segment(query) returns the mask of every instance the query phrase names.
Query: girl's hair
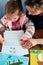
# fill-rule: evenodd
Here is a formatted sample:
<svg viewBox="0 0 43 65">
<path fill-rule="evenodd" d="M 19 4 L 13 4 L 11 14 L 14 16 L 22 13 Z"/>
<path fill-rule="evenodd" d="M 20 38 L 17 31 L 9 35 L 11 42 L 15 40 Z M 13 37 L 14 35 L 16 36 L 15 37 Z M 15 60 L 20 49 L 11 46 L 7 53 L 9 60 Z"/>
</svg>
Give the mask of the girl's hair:
<svg viewBox="0 0 43 65">
<path fill-rule="evenodd" d="M 12 1 L 17 1 L 19 4 L 21 8 L 21 11 L 23 11 L 22 2 L 21 0 L 9 0 Z"/>
<path fill-rule="evenodd" d="M 43 7 L 43 0 L 26 0 L 25 5 L 31 6 L 35 6 L 34 5 L 38 7 Z"/>
<path fill-rule="evenodd" d="M 19 11 L 23 11 L 22 10 L 20 3 L 17 1 L 8 1 L 5 8 L 6 9 L 6 13 L 10 14 L 14 14 L 12 13 L 16 12 L 17 8 Z"/>
</svg>

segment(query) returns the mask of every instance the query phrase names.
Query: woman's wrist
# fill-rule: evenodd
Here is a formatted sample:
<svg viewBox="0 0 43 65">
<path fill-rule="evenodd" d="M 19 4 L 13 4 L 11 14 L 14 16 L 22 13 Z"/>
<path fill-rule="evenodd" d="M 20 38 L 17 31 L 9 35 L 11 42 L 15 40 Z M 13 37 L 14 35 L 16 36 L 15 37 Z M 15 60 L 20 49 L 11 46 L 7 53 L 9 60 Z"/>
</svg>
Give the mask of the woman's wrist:
<svg viewBox="0 0 43 65">
<path fill-rule="evenodd" d="M 38 43 L 39 44 L 43 44 L 43 39 L 36 39 Z"/>
</svg>

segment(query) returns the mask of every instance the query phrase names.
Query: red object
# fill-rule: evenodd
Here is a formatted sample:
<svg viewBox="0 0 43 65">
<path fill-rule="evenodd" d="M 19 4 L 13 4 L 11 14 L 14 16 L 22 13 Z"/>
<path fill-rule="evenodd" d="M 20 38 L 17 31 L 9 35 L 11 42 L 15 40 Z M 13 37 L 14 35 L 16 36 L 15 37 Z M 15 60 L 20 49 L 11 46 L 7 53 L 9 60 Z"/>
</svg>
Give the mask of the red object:
<svg viewBox="0 0 43 65">
<path fill-rule="evenodd" d="M 18 20 L 12 22 L 12 30 L 20 30 L 21 29 L 20 22 L 20 18 L 19 16 Z"/>
</svg>

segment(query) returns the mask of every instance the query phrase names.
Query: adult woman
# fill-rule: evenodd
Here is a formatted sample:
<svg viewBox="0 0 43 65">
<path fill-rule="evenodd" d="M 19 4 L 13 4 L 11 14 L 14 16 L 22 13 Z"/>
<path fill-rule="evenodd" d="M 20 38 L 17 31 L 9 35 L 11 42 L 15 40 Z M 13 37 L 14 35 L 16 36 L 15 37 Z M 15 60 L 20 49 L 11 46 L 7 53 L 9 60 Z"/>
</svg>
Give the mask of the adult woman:
<svg viewBox="0 0 43 65">
<path fill-rule="evenodd" d="M 26 5 L 27 13 L 27 17 L 34 23 L 36 31 L 38 29 L 43 29 L 43 0 L 26 0 L 25 5 Z M 27 48 L 29 49 L 30 47 L 36 45 L 37 44 L 41 44 L 42 43 L 43 44 L 43 39 L 37 39 L 39 40 L 35 39 L 37 40 L 33 39 L 29 39 L 31 40 L 28 40 L 28 42 L 22 43 L 22 47 Z M 42 49 L 43 45 L 41 45 L 40 46 Z M 30 45 L 29 43 L 30 41 Z M 33 43 L 33 41 L 34 41 L 34 42 Z M 32 44 L 31 45 L 31 43 L 32 43 Z"/>
<path fill-rule="evenodd" d="M 32 20 L 35 26 L 36 30 L 39 29 L 43 29 L 43 0 L 30 0 L 32 1 L 28 0 L 27 1 L 28 3 L 26 3 L 26 7 L 28 11 L 28 12 L 27 16 Z M 43 47 L 42 45 L 38 45 L 41 47 Z M 29 3 L 29 2 L 30 2 L 31 3 Z"/>
<path fill-rule="evenodd" d="M 29 19 L 31 19 L 34 24 L 36 29 L 43 29 L 43 15 L 41 15 L 43 12 L 43 1 L 39 0 L 27 0 L 26 3 L 26 8 L 28 12 L 27 13 L 27 17 L 28 15 Z"/>
</svg>

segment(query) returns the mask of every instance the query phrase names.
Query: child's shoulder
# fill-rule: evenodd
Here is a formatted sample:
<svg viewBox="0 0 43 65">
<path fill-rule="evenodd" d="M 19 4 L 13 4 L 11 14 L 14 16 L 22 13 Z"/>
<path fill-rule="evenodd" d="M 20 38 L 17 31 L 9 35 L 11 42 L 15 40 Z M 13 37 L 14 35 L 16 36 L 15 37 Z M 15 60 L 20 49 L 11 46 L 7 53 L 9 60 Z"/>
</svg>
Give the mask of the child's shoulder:
<svg viewBox="0 0 43 65">
<path fill-rule="evenodd" d="M 21 12 L 21 17 L 26 17 L 26 14 L 22 13 Z"/>
<path fill-rule="evenodd" d="M 22 13 L 21 15 L 21 19 L 25 20 L 29 20 L 27 16 L 25 15 L 27 14 Z"/>
</svg>

